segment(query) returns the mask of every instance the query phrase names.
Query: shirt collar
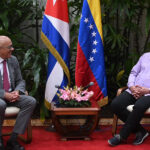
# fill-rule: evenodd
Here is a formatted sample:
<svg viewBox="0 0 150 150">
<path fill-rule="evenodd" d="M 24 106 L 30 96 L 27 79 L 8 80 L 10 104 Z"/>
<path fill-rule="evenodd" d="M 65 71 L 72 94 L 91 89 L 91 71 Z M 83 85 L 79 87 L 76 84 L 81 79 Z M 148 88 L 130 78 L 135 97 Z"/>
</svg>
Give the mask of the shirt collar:
<svg viewBox="0 0 150 150">
<path fill-rule="evenodd" d="M 4 59 L 0 57 L 0 63 L 2 63 Z"/>
</svg>

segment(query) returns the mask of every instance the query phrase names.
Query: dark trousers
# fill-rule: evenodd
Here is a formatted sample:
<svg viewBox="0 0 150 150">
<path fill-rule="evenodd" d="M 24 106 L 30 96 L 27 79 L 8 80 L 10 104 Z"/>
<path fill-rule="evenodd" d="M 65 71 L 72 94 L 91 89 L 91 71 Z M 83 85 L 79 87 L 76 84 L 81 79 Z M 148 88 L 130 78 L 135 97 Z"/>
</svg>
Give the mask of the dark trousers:
<svg viewBox="0 0 150 150">
<path fill-rule="evenodd" d="M 150 106 L 150 96 L 143 96 L 138 99 L 136 99 L 129 93 L 125 91 L 123 93 L 118 96 L 112 101 L 111 106 L 112 110 L 118 117 L 121 120 L 125 123 L 123 127 L 120 131 L 120 135 L 123 139 L 127 139 L 131 132 L 136 132 L 144 130 L 144 129 L 140 124 L 140 122 L 145 112 Z M 129 105 L 132 105 L 130 104 L 134 104 L 133 110 L 134 111 L 130 112 L 125 108 Z"/>
</svg>

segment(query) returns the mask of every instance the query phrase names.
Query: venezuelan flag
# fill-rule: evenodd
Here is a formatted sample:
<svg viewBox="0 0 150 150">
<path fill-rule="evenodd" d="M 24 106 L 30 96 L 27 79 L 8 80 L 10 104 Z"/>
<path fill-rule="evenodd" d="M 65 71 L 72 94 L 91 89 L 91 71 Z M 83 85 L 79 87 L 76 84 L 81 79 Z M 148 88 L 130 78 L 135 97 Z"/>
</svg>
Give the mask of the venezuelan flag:
<svg viewBox="0 0 150 150">
<path fill-rule="evenodd" d="M 70 83 L 70 78 L 69 67 L 70 61 L 69 50 L 70 46 L 69 31 L 69 24 L 68 11 L 67 0 L 62 0 L 64 1 L 58 0 L 47 0 L 45 11 L 43 19 L 41 35 L 42 40 L 49 50 L 48 63 L 48 67 L 47 80 L 45 92 L 45 104 L 50 110 L 51 102 L 56 100 L 57 98 L 56 94 L 58 89 L 54 86 L 57 85 L 61 87 L 65 86 Z"/>
<path fill-rule="evenodd" d="M 78 42 L 77 49 L 76 68 L 75 75 L 76 85 L 79 86 L 85 86 L 89 84 L 91 82 L 95 82 L 93 83 L 95 84 L 88 89 L 94 91 L 94 95 L 92 98 L 92 102 L 104 100 L 103 101 L 104 104 L 107 104 L 108 100 L 107 95 L 107 86 L 105 70 L 104 58 L 103 43 L 102 27 L 101 20 L 101 13 L 100 0 L 84 0 L 83 4 L 81 20 L 80 19 L 80 24 Z"/>
</svg>

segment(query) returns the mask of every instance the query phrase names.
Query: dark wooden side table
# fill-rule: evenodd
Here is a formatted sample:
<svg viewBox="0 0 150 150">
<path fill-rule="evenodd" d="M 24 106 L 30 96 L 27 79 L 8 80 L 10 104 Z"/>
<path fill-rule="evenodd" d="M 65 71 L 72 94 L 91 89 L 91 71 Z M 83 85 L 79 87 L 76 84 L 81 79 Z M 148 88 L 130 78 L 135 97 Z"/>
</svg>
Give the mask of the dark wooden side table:
<svg viewBox="0 0 150 150">
<path fill-rule="evenodd" d="M 97 124 L 99 111 L 100 111 L 100 108 L 95 107 L 77 108 L 63 108 L 57 107 L 54 105 L 52 105 L 52 120 L 55 126 L 56 130 L 61 136 L 61 140 L 65 140 L 73 138 L 82 138 L 85 140 L 90 140 L 90 135 L 93 131 L 95 128 Z M 61 121 L 61 119 L 64 117 L 67 121 L 67 119 L 74 118 L 78 119 L 79 118 L 84 118 L 85 120 L 85 121 L 82 125 L 80 124 L 76 125 L 70 124 L 63 124 Z"/>
</svg>

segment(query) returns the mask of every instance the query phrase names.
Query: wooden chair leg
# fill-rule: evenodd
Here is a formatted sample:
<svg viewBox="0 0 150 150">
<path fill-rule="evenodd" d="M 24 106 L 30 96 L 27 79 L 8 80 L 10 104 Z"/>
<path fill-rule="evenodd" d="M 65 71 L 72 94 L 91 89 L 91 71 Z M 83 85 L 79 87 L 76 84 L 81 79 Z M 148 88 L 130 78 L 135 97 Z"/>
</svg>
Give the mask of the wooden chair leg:
<svg viewBox="0 0 150 150">
<path fill-rule="evenodd" d="M 31 120 L 30 120 L 27 127 L 26 131 L 26 135 L 19 135 L 19 139 L 28 144 L 29 143 L 31 143 L 32 139 L 32 131 Z M 8 133 L 3 133 L 2 136 L 10 136 L 12 132 L 6 132 Z"/>
<path fill-rule="evenodd" d="M 21 135 L 19 135 L 19 140 L 20 138 L 23 142 L 27 143 L 31 143 L 32 139 L 32 131 L 31 120 L 29 121 L 26 131 L 27 129 L 26 133 L 27 132 L 25 136 L 27 137 L 25 137 Z"/>
<path fill-rule="evenodd" d="M 118 121 L 118 117 L 114 114 L 114 116 L 112 126 L 112 135 L 114 136 L 116 134 Z"/>
</svg>

